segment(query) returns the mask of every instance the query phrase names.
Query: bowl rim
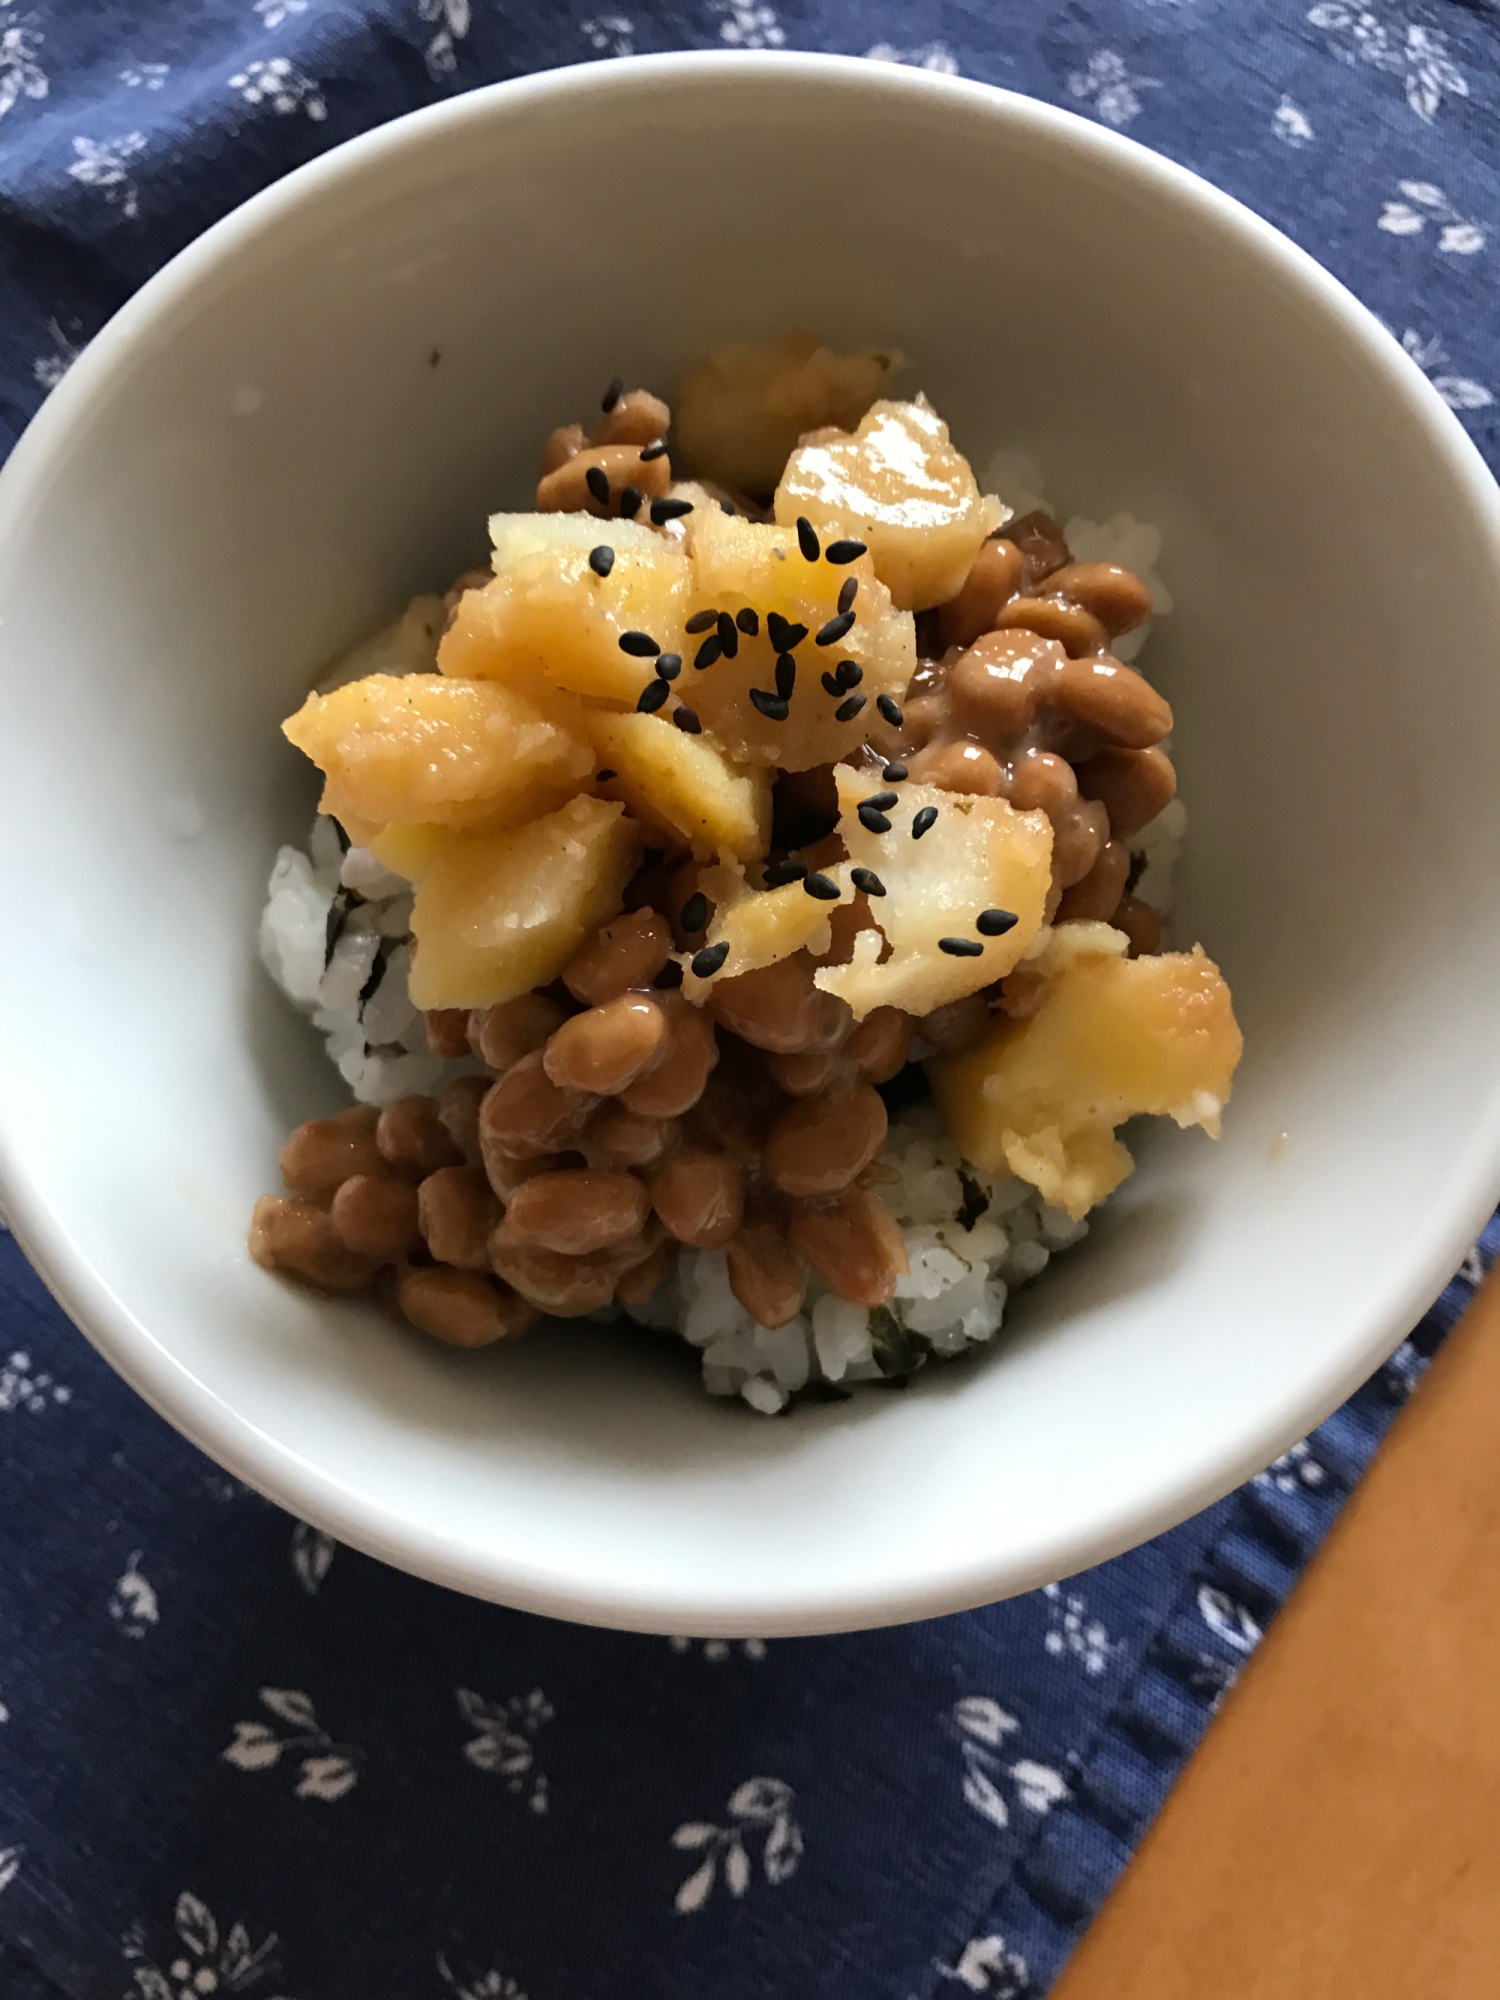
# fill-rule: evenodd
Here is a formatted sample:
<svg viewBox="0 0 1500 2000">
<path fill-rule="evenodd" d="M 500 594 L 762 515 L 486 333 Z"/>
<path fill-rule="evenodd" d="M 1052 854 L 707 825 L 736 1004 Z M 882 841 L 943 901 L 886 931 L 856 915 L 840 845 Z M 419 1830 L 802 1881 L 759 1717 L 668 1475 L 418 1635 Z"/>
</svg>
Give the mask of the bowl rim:
<svg viewBox="0 0 1500 2000">
<path fill-rule="evenodd" d="M 1231 1491 L 1320 1421 L 1364 1380 L 1437 1297 L 1492 1210 L 1500 1184 L 1500 1100 L 1471 1134 L 1466 1198 L 1424 1244 L 1410 1245 L 1385 1303 L 1354 1318 L 1316 1391 L 1269 1407 L 1212 1468 L 1167 1471 L 1091 1524 L 1006 1552 L 950 1557 L 876 1591 L 820 1589 L 814 1602 L 787 1591 L 752 1602 L 708 1588 L 591 1588 L 512 1552 L 476 1547 L 458 1530 L 423 1530 L 259 1429 L 164 1348 L 100 1274 L 32 1180 L 0 1116 L 0 1210 L 44 1282 L 91 1344 L 148 1404 L 206 1454 L 284 1508 L 357 1550 L 429 1580 L 535 1614 L 641 1632 L 781 1636 L 867 1628 L 960 1611 L 1076 1573 L 1159 1534 Z M 1486 525 L 1500 566 L 1500 494 L 1477 448 L 1420 369 L 1376 318 L 1312 256 L 1235 198 L 1139 142 L 1071 111 L 985 83 L 859 57 L 795 51 L 696 50 L 587 62 L 506 80 L 407 113 L 334 146 L 232 209 L 170 259 L 99 330 L 32 418 L 0 473 L 0 546 L 98 405 L 107 401 L 135 346 L 190 304 L 197 289 L 300 208 L 317 202 L 372 164 L 442 145 L 455 134 L 549 100 L 594 101 L 643 89 L 782 75 L 888 102 L 967 107 L 1066 150 L 1224 236 L 1335 324 L 1424 432 L 1468 513 Z"/>
</svg>

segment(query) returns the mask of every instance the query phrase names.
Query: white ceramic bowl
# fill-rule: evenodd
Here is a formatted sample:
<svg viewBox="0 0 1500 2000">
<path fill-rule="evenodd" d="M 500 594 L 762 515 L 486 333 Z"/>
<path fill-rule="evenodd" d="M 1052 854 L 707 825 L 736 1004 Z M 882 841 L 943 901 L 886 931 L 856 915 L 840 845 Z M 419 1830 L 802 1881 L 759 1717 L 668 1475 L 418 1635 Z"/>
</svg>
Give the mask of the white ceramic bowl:
<svg viewBox="0 0 1500 2000">
<path fill-rule="evenodd" d="M 1436 1294 L 1500 1190 L 1500 676 L 1500 509 L 1480 460 L 1420 373 L 1345 292 L 1268 226 L 1174 166 L 1080 119 L 978 86 L 851 60 L 731 54 L 662 57 L 561 72 L 483 90 L 392 124 L 289 176 L 207 233 L 118 314 L 54 393 L 0 478 L 0 797 L 10 882 L 0 996 L 0 1194 L 22 1241 L 89 1338 L 156 1408 L 234 1473 L 356 1547 L 464 1590 L 565 1617 L 694 1634 L 811 1632 L 942 1613 L 1060 1577 L 1170 1525 L 1266 1463 L 1361 1381 Z M 272 1280 L 246 1260 L 245 1223 L 290 1124 L 338 1101 L 338 1080 L 255 963 L 254 923 L 275 846 L 303 832 L 314 789 L 275 727 L 328 655 L 405 599 L 483 556 L 486 510 L 525 503 L 539 440 L 615 372 L 669 386 L 710 343 L 802 322 L 837 343 L 895 342 L 977 463 L 1002 441 L 1030 451 L 1067 509 L 1160 521 L 1176 608 L 1146 658 L 1171 698 L 1191 835 L 1179 920 L 1227 969 L 1248 1044 L 1223 1143 L 1153 1128 L 1131 1183 L 1015 1313 L 996 1353 L 774 1423 L 703 1397 L 691 1355 L 590 1326 L 466 1356 Z"/>
</svg>

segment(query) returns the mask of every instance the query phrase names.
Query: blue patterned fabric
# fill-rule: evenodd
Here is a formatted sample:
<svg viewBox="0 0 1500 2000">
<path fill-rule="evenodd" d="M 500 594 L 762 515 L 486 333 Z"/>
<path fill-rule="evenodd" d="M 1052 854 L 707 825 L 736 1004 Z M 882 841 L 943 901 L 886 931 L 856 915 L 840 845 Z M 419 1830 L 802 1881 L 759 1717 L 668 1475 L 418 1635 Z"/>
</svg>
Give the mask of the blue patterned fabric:
<svg viewBox="0 0 1500 2000">
<path fill-rule="evenodd" d="M 1409 1342 L 1340 1412 L 1243 1490 L 1154 1543 L 1072 1582 L 969 1616 L 874 1635 L 760 1645 L 595 1634 L 471 1603 L 338 1548 L 220 1473 L 141 1406 L 65 1323 L 8 1238 L 0 1237 L 0 1996 L 5 2000 L 193 2000 L 216 1992 L 266 2000 L 934 2000 L 1044 1994 L 1500 1242 L 1498 1220 Z M 1030 92 L 1132 133 L 1241 196 L 1315 253 L 1379 312 L 1496 463 L 1500 342 L 1492 267 L 1500 212 L 1500 15 L 1489 1 L 995 0 L 983 9 L 913 0 L 776 7 L 739 0 L 599 0 L 529 12 L 459 0 L 155 0 L 151 8 L 0 0 L 0 426 L 7 446 L 92 332 L 168 255 L 267 181 L 373 122 L 467 87 L 551 64 L 683 46 L 827 48 L 971 75 Z"/>
</svg>

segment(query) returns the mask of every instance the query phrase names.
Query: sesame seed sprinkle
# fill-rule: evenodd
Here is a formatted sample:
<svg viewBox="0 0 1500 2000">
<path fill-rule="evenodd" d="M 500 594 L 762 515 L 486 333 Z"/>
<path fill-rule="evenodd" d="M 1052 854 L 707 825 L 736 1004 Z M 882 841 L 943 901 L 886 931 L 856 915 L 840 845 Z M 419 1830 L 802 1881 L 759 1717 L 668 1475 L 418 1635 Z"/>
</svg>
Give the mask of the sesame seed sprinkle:
<svg viewBox="0 0 1500 2000">
<path fill-rule="evenodd" d="M 621 491 L 619 498 L 619 513 L 622 518 L 633 519 L 641 507 L 644 496 L 640 489 L 632 485 L 626 485 Z"/>
<path fill-rule="evenodd" d="M 640 449 L 639 458 L 641 462 L 648 463 L 665 455 L 668 449 L 666 438 L 659 438 Z"/>
<path fill-rule="evenodd" d="M 708 979 L 717 973 L 726 961 L 729 951 L 729 940 L 722 940 L 718 943 L 704 948 L 692 958 L 691 969 L 694 976 L 701 979 Z"/>
<path fill-rule="evenodd" d="M 809 873 L 802 880 L 802 889 L 817 900 L 832 901 L 839 899 L 840 891 L 837 884 L 824 873 Z"/>
<path fill-rule="evenodd" d="M 733 617 L 726 611 L 721 611 L 718 616 L 717 625 L 717 634 L 724 656 L 732 660 L 737 656 L 739 636 Z"/>
<path fill-rule="evenodd" d="M 611 495 L 610 482 L 602 466 L 596 464 L 588 467 L 585 473 L 585 481 L 590 493 L 599 505 L 608 506 Z"/>
<path fill-rule="evenodd" d="M 892 791 L 883 791 L 869 797 L 860 803 L 880 812 L 887 812 L 898 803 L 898 794 Z"/>
<path fill-rule="evenodd" d="M 789 885 L 805 878 L 809 872 L 805 864 L 791 861 L 786 861 L 768 868 L 765 872 L 765 881 L 767 888 L 775 888 Z"/>
<path fill-rule="evenodd" d="M 886 765 L 882 772 L 882 778 L 888 783 L 900 783 L 908 778 L 908 767 L 902 762 L 893 762 Z M 881 704 L 877 698 L 877 707 Z"/>
<path fill-rule="evenodd" d="M 861 694 L 852 694 L 835 709 L 835 719 L 840 722 L 846 722 L 854 719 L 866 705 L 867 697 Z"/>
<path fill-rule="evenodd" d="M 997 937 L 1005 934 L 1017 925 L 1018 919 L 1017 914 L 1000 909 L 987 909 L 978 916 L 975 927 L 984 937 Z"/>
<path fill-rule="evenodd" d="M 701 892 L 694 892 L 682 906 L 679 919 L 682 930 L 689 935 L 697 934 L 705 929 L 708 921 L 708 904 L 706 896 Z"/>
<path fill-rule="evenodd" d="M 673 713 L 672 719 L 675 725 L 681 732 L 692 735 L 702 734 L 701 720 L 695 710 L 682 704 Z"/>
<path fill-rule="evenodd" d="M 696 636 L 709 630 L 717 624 L 718 610 L 709 608 L 695 613 L 687 622 L 684 628 L 687 634 Z"/>
<path fill-rule="evenodd" d="M 636 705 L 637 711 L 646 714 L 653 714 L 663 706 L 670 692 L 669 684 L 664 680 L 652 679 L 641 692 Z"/>
<path fill-rule="evenodd" d="M 843 639 L 855 623 L 855 614 L 851 611 L 843 613 L 828 621 L 821 627 L 816 635 L 815 642 L 820 647 L 834 644 Z"/>
<path fill-rule="evenodd" d="M 844 693 L 844 689 L 833 673 L 829 671 L 824 673 L 821 677 L 821 684 L 827 693 L 836 700 L 841 698 Z"/>
<path fill-rule="evenodd" d="M 901 707 L 890 694 L 880 694 L 876 700 L 876 706 L 883 719 L 894 727 L 902 727 L 903 717 Z"/>
<path fill-rule="evenodd" d="M 938 808 L 930 805 L 919 810 L 914 816 L 911 827 L 912 839 L 921 839 L 930 828 L 935 824 L 938 817 Z"/>
<path fill-rule="evenodd" d="M 848 538 L 836 540 L 824 550 L 825 560 L 834 565 L 845 565 L 856 560 L 866 552 L 866 544 L 856 539 Z"/>
<path fill-rule="evenodd" d="M 772 721 L 783 722 L 787 720 L 789 712 L 789 705 L 787 700 L 779 695 L 758 689 L 750 689 L 749 694 L 750 702 L 760 713 Z"/>
<path fill-rule="evenodd" d="M 938 939 L 939 949 L 949 955 L 957 957 L 976 957 L 982 955 L 985 947 L 981 941 L 967 938 L 950 936 Z"/>
<path fill-rule="evenodd" d="M 608 545 L 598 545 L 590 551 L 588 562 L 592 571 L 601 578 L 608 577 L 614 565 L 615 555 L 613 548 Z"/>
<path fill-rule="evenodd" d="M 702 671 L 716 663 L 723 653 L 722 641 L 715 635 L 705 640 L 694 656 L 695 669 Z"/>
<path fill-rule="evenodd" d="M 835 671 L 835 676 L 840 686 L 847 690 L 858 686 L 863 678 L 863 668 L 854 660 L 846 660 L 839 663 Z"/>
<path fill-rule="evenodd" d="M 837 609 L 840 614 L 848 612 L 852 607 L 858 591 L 858 579 L 850 576 L 841 586 L 837 601 Z"/>
<path fill-rule="evenodd" d="M 775 669 L 776 691 L 783 700 L 789 701 L 794 691 L 796 678 L 796 662 L 794 656 L 785 653 L 778 656 Z"/>
<path fill-rule="evenodd" d="M 749 637 L 758 636 L 760 623 L 758 615 L 752 607 L 744 607 L 736 614 L 735 623 L 740 632 Z"/>
<path fill-rule="evenodd" d="M 868 804 L 862 804 L 856 809 L 861 824 L 867 831 L 878 835 L 890 831 L 891 822 L 880 810 Z"/>
<path fill-rule="evenodd" d="M 793 624 L 778 613 L 770 611 L 766 618 L 767 634 L 774 650 L 778 652 L 793 651 L 807 635 L 809 628 L 804 624 Z"/>
<path fill-rule="evenodd" d="M 647 633 L 637 630 L 628 630 L 620 635 L 618 642 L 620 650 L 632 656 L 644 658 L 653 658 L 661 652 L 660 644 Z"/>
<path fill-rule="evenodd" d="M 674 653 L 662 653 L 657 657 L 655 669 L 657 675 L 661 680 L 670 682 L 678 677 L 682 666 L 681 655 Z"/>
<path fill-rule="evenodd" d="M 606 414 L 612 412 L 624 391 L 624 382 L 623 377 L 616 375 L 610 381 L 601 399 L 600 408 Z"/>
<path fill-rule="evenodd" d="M 652 525 L 661 526 L 673 520 L 680 518 L 693 510 L 693 503 L 679 498 L 663 497 L 651 501 L 649 512 Z"/>
<path fill-rule="evenodd" d="M 613 780 L 617 774 L 612 768 L 600 769 L 596 774 L 596 782 L 605 783 Z"/>
<path fill-rule="evenodd" d="M 883 897 L 887 892 L 885 886 L 877 874 L 868 868 L 859 867 L 851 870 L 851 878 L 856 888 L 868 896 Z"/>
<path fill-rule="evenodd" d="M 805 517 L 797 517 L 796 528 L 800 552 L 808 562 L 816 562 L 820 554 L 820 542 L 811 522 Z"/>
</svg>

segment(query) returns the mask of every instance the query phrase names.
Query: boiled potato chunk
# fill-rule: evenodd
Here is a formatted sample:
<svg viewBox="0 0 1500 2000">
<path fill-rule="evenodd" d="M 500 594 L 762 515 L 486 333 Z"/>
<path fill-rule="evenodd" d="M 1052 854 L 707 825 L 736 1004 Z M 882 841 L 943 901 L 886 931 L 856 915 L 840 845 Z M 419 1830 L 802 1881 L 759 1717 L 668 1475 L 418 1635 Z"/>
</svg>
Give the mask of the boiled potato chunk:
<svg viewBox="0 0 1500 2000">
<path fill-rule="evenodd" d="M 818 970 L 816 984 L 846 1000 L 859 1020 L 877 1006 L 894 1006 L 919 1016 L 994 983 L 1013 968 L 1042 925 L 1051 872 L 1052 827 L 1041 812 L 1016 812 L 1006 801 L 951 793 L 912 782 L 900 784 L 897 804 L 889 809 L 890 832 L 872 833 L 857 818 L 857 803 L 884 788 L 872 774 L 841 766 L 836 772 L 841 817 L 838 829 L 849 852 L 849 864 L 831 871 L 842 883 L 853 866 L 872 868 L 888 892 L 869 906 L 876 927 L 859 931 L 850 963 Z M 974 925 L 980 913 L 993 907 L 1011 912 L 1018 922 L 1001 937 L 981 938 Z M 976 956 L 953 956 L 939 949 L 943 937 L 969 937 L 984 947 Z M 911 837 L 916 813 L 935 806 L 938 817 L 920 838 Z M 879 963 L 884 939 L 893 948 L 885 964 Z"/>
<path fill-rule="evenodd" d="M 438 673 L 374 674 L 325 695 L 312 694 L 283 727 L 285 735 L 326 774 L 322 809 L 344 820 L 369 823 L 516 824 L 559 806 L 591 778 L 594 757 L 587 741 L 550 721 L 523 693 L 501 685 L 460 680 Z"/>
<path fill-rule="evenodd" d="M 441 826 L 428 824 L 394 824 L 386 827 L 371 830 L 362 837 L 356 837 L 351 827 L 345 826 L 355 844 L 365 846 L 385 868 L 414 882 L 418 881 L 442 845 L 447 830 Z"/>
<path fill-rule="evenodd" d="M 999 1017 L 984 1041 L 967 1053 L 933 1058 L 927 1066 L 935 1097 L 964 1156 L 987 1172 L 1009 1170 L 1037 1186 L 1048 1201 L 1078 1219 L 1129 1175 L 1134 1163 L 1113 1132 L 1124 1119 L 1141 1113 L 1168 1114 L 1181 1126 L 1200 1125 L 1215 1138 L 1243 1045 L 1226 982 L 1202 950 L 1127 959 L 1125 937 L 1103 925 L 1059 925 L 1044 951 L 1029 963 L 1051 980 L 1038 1012 L 1020 1021 Z"/>
<path fill-rule="evenodd" d="M 868 557 L 846 566 L 805 560 L 794 529 L 724 515 L 717 508 L 688 516 L 687 545 L 693 566 L 689 615 L 708 609 L 734 614 L 753 609 L 759 628 L 754 637 L 736 633 L 736 652 L 698 673 L 691 664 L 702 637 L 684 639 L 687 664 L 677 690 L 737 760 L 796 771 L 839 760 L 866 738 L 880 693 L 901 699 L 916 664 L 914 620 L 894 608 Z M 769 634 L 772 613 L 807 632 L 794 648 L 796 680 L 785 722 L 765 716 L 750 700 L 751 689 L 775 695 L 777 653 Z M 834 719 L 845 693 L 831 697 L 820 678 L 848 659 L 862 670 L 856 693 L 865 697 L 863 709 L 844 723 Z M 839 591 L 850 578 L 857 584 L 853 626 L 838 642 L 819 646 L 815 637 L 837 614 Z"/>
<path fill-rule="evenodd" d="M 766 853 L 772 826 L 771 774 L 765 768 L 749 768 L 732 761 L 713 737 L 686 734 L 660 715 L 595 713 L 588 717 L 600 767 L 616 773 L 610 784 L 637 817 L 663 829 L 678 844 L 688 846 L 704 860 L 722 853 L 746 861 Z"/>
<path fill-rule="evenodd" d="M 798 881 L 772 890 L 752 890 L 740 868 L 724 865 L 699 876 L 699 887 L 714 906 L 714 915 L 700 946 L 727 942 L 730 950 L 719 971 L 706 981 L 692 974 L 690 959 L 685 961 L 683 991 L 694 1004 L 702 1004 L 712 986 L 726 979 L 767 966 L 806 948 L 816 957 L 826 954 L 833 942 L 829 916 L 839 904 L 810 897 Z M 839 903 L 851 903 L 855 892 L 848 882 L 841 883 Z"/>
<path fill-rule="evenodd" d="M 680 544 L 637 523 L 575 514 L 495 515 L 490 522 L 496 574 L 489 586 L 465 593 L 437 658 L 443 673 L 471 679 L 504 681 L 534 693 L 538 683 L 631 709 L 654 672 L 652 661 L 620 650 L 620 635 L 631 630 L 648 633 L 664 651 L 680 651 L 688 575 L 687 559 Z M 606 578 L 589 568 L 589 553 L 601 545 L 614 549 L 614 565 Z"/>
<path fill-rule="evenodd" d="M 804 515 L 821 534 L 854 536 L 868 543 L 877 573 L 897 607 L 917 611 L 942 603 L 962 586 L 982 541 L 1000 524 L 1004 512 L 997 498 L 981 495 L 967 460 L 951 445 L 946 425 L 924 400 L 876 403 L 851 437 L 803 445 L 791 455 L 775 495 L 775 519 L 787 524 Z"/>
<path fill-rule="evenodd" d="M 588 930 L 618 912 L 624 888 L 639 862 L 644 836 L 620 804 L 585 796 L 525 826 L 497 833 L 449 832 L 423 872 L 411 919 L 417 946 L 410 976 L 411 1001 L 421 1009 L 490 1005 L 553 982 Z"/>
<path fill-rule="evenodd" d="M 676 454 L 695 474 L 749 494 L 766 495 L 775 489 L 788 456 L 802 434 L 829 425 L 852 429 L 903 362 L 895 350 L 868 350 L 840 357 L 804 333 L 791 332 L 775 343 L 726 345 L 713 351 L 706 363 L 683 380 L 676 404 Z"/>
</svg>

